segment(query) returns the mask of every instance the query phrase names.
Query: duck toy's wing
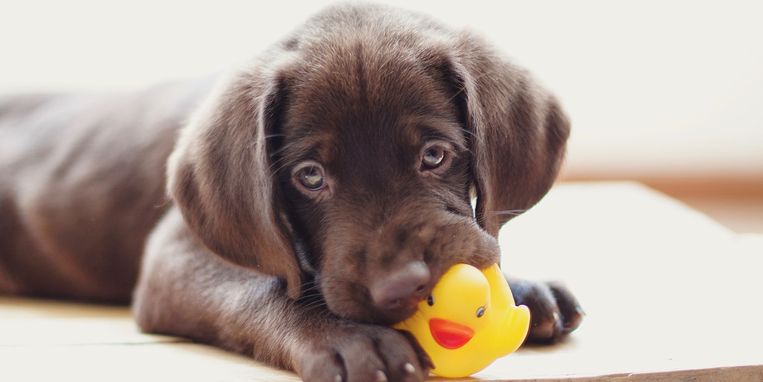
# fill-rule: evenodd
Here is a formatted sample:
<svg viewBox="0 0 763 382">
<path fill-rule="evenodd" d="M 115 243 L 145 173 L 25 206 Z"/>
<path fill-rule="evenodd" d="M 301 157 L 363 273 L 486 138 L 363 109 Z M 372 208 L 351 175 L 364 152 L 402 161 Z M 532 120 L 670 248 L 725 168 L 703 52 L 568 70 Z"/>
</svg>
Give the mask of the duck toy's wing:
<svg viewBox="0 0 763 382">
<path fill-rule="evenodd" d="M 483 270 L 483 272 L 490 286 L 491 308 L 495 317 L 494 323 L 488 330 L 493 332 L 495 340 L 490 343 L 495 353 L 496 358 L 504 356 L 517 350 L 524 341 L 529 330 L 530 320 L 530 314 L 529 309 L 525 306 L 516 306 L 509 285 L 497 264 L 495 264 Z"/>
</svg>

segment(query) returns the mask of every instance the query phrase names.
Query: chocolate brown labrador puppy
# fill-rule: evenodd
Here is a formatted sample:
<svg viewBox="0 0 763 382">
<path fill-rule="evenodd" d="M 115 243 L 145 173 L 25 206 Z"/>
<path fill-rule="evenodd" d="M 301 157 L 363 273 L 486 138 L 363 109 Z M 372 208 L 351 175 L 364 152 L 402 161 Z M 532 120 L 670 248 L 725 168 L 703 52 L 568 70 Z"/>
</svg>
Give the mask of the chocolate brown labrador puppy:
<svg viewBox="0 0 763 382">
<path fill-rule="evenodd" d="M 136 94 L 40 95 L 7 97 L 0 104 L 0 290 L 5 293 L 133 304 L 135 317 L 142 330 L 187 337 L 250 355 L 273 366 L 291 369 L 308 381 L 423 380 L 432 364 L 410 336 L 385 326 L 410 316 L 444 271 L 456 262 L 483 267 L 500 260 L 496 237 L 502 224 L 535 204 L 551 187 L 561 163 L 570 126 L 558 103 L 525 72 L 503 59 L 489 44 L 471 33 L 451 30 L 423 16 L 375 5 L 341 5 L 325 10 L 262 55 L 225 78 L 164 85 Z M 582 316 L 574 297 L 560 286 L 511 280 L 517 302 L 529 305 L 533 316 L 531 340 L 553 341 L 576 328 Z"/>
</svg>

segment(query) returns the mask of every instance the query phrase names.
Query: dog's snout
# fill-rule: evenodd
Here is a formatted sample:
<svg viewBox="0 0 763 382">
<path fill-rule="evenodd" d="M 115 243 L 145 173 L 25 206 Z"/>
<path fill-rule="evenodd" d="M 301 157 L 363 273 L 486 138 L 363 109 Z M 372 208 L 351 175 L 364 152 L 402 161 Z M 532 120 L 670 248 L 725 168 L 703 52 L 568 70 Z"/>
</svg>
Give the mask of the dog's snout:
<svg viewBox="0 0 763 382">
<path fill-rule="evenodd" d="M 406 307 L 420 299 L 428 284 L 431 276 L 427 265 L 421 261 L 414 261 L 380 279 L 375 281 L 371 286 L 370 291 L 374 304 L 379 308 L 386 310 L 392 310 Z"/>
</svg>

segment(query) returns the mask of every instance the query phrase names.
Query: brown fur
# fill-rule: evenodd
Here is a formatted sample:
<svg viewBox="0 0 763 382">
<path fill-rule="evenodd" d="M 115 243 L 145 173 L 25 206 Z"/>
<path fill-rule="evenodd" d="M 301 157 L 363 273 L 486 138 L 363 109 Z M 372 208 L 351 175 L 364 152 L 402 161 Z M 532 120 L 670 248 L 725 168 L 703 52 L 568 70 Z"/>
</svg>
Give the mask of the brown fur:
<svg viewBox="0 0 763 382">
<path fill-rule="evenodd" d="M 143 330 L 186 336 L 244 353 L 277 366 L 295 370 L 306 380 L 372 380 L 382 371 L 389 380 L 421 380 L 430 366 L 426 356 L 407 335 L 382 326 L 407 317 L 448 267 L 461 261 L 482 267 L 498 260 L 497 231 L 506 221 L 534 205 L 551 187 L 562 159 L 569 125 L 559 105 L 524 72 L 499 56 L 486 42 L 470 33 L 452 31 L 420 15 L 372 5 L 343 5 L 326 10 L 262 55 L 222 80 L 210 91 L 209 80 L 161 86 L 140 94 L 14 97 L 0 102 L 0 290 L 21 294 L 120 302 L 129 300 L 134 286 L 133 309 Z M 517 299 L 533 309 L 533 339 L 553 340 L 577 327 L 582 313 L 570 293 L 556 285 L 512 282 Z M 313 196 L 298 187 L 291 170 L 307 159 L 323 165 L 327 188 Z M 435 140 L 448 147 L 446 164 L 434 172 L 420 168 L 422 148 Z M 164 198 L 165 169 L 170 200 Z M 478 198 L 475 212 L 470 204 L 473 193 Z"/>
</svg>

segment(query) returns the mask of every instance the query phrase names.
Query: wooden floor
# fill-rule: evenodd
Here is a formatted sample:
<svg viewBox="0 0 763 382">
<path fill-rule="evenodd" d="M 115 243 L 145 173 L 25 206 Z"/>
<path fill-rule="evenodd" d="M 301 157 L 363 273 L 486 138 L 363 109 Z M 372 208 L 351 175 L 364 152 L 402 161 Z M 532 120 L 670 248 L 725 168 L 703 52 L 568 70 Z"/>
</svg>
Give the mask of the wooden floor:
<svg viewBox="0 0 763 382">
<path fill-rule="evenodd" d="M 722 196 L 686 196 L 680 197 L 680 200 L 691 207 L 700 211 L 706 214 L 718 222 L 738 233 L 750 233 L 763 234 L 763 191 L 759 197 L 754 197 L 738 198 Z"/>
<path fill-rule="evenodd" d="M 707 215 L 719 223 L 738 233 L 750 233 L 763 234 L 763 174 L 720 174 L 711 172 L 703 175 L 680 176 L 676 174 L 659 176 L 647 176 L 643 174 L 631 174 L 631 181 L 636 181 L 646 185 L 684 203 L 690 207 Z M 596 175 L 586 174 L 566 174 L 563 178 L 569 181 L 611 181 L 620 178 L 623 174 L 613 173 Z"/>
<path fill-rule="evenodd" d="M 552 347 L 526 346 L 474 376 L 480 380 L 501 381 L 606 381 L 763 381 L 763 306 L 759 300 L 763 285 L 763 235 L 741 235 L 679 202 L 634 183 L 595 183 L 591 184 L 564 184 L 555 188 L 538 207 L 509 223 L 501 233 L 504 269 L 527 278 L 564 280 L 580 299 L 588 315 L 579 330 L 563 343 Z M 259 365 L 249 359 L 178 338 L 140 334 L 135 327 L 126 308 L 93 306 L 0 297 L 0 381 L 37 381 L 60 380 L 95 381 L 177 380 L 192 381 L 298 381 L 293 374 Z"/>
</svg>

